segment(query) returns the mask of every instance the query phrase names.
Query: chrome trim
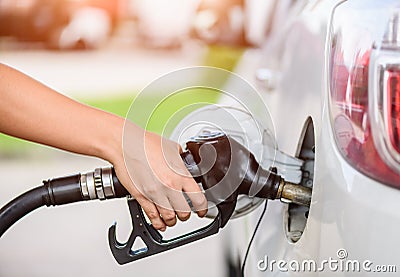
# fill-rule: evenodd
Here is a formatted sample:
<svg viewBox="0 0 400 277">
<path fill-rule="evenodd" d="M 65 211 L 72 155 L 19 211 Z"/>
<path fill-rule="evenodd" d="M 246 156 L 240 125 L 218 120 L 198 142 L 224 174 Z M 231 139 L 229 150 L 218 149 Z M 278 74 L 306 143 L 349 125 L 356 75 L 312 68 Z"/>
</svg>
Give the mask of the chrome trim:
<svg viewBox="0 0 400 277">
<path fill-rule="evenodd" d="M 105 200 L 106 199 L 105 194 L 103 190 L 102 178 L 101 169 L 102 168 L 96 168 L 94 171 L 94 183 L 96 191 L 97 197 L 97 198 L 101 200 Z"/>
<path fill-rule="evenodd" d="M 112 171 L 110 167 L 106 167 L 108 168 L 103 168 L 101 169 L 103 185 L 104 193 L 106 198 L 114 198 L 115 196 L 114 186 L 112 176 Z"/>
<path fill-rule="evenodd" d="M 89 194 L 90 200 L 97 199 L 97 197 L 95 187 L 94 174 L 93 172 L 90 172 L 86 173 L 86 181 Z"/>
<path fill-rule="evenodd" d="M 84 200 L 88 200 L 90 199 L 87 183 L 86 178 L 86 174 L 81 174 L 80 180 L 81 192 Z"/>
</svg>

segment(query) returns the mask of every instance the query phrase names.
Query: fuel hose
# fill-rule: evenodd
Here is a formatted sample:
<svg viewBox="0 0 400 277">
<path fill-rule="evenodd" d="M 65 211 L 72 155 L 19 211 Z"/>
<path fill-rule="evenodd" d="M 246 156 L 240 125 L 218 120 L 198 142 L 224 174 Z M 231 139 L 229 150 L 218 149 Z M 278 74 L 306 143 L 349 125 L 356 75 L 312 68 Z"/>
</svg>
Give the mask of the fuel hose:
<svg viewBox="0 0 400 277">
<path fill-rule="evenodd" d="M 78 174 L 70 176 L 51 179 L 43 182 L 43 185 L 39 186 L 28 191 L 17 197 L 0 209 L 0 237 L 16 222 L 23 217 L 34 210 L 43 206 L 54 206 L 77 202 L 97 199 L 102 200 L 125 197 L 130 193 L 123 187 L 116 176 L 113 168 L 98 168 L 93 171 L 83 174 Z"/>
</svg>

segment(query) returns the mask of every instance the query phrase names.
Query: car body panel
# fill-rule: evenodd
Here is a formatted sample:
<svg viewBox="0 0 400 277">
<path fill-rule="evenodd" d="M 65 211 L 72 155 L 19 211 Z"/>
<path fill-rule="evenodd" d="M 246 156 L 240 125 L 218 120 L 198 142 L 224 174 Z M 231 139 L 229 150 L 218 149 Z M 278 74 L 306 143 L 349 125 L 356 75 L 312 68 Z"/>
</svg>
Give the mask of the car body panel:
<svg viewBox="0 0 400 277">
<path fill-rule="evenodd" d="M 279 276 L 300 274 L 300 276 L 329 276 L 333 273 L 328 269 L 321 272 L 280 272 L 276 267 L 272 273 L 269 269 L 263 271 L 258 268 L 259 262 L 265 258 L 289 262 L 293 260 L 300 261 L 311 259 L 318 263 L 329 258 L 338 259 L 338 250 L 344 249 L 351 260 L 370 261 L 375 265 L 398 265 L 400 239 L 396 234 L 399 226 L 400 214 L 399 190 L 386 186 L 367 177 L 360 173 L 347 163 L 337 149 L 333 135 L 328 105 L 327 54 L 326 50 L 329 22 L 333 9 L 343 1 L 326 1 L 281 1 L 280 5 L 291 6 L 285 17 L 276 18 L 272 33 L 268 37 L 263 51 L 254 53 L 254 60 L 262 60 L 262 67 L 279 76 L 279 81 L 271 88 L 261 90 L 275 125 L 276 141 L 280 150 L 296 157 L 299 152 L 299 144 L 307 119 L 311 118 L 314 125 L 316 147 L 313 191 L 312 202 L 305 231 L 297 243 L 288 242 L 285 232 L 287 221 L 287 205 L 276 201 L 269 201 L 266 213 L 258 230 L 246 264 L 245 276 Z M 248 242 L 256 224 L 262 207 L 245 217 L 231 222 L 223 233 L 225 250 L 231 262 L 238 267 L 244 256 Z M 251 80 L 249 70 L 255 72 L 255 61 L 252 66 L 238 66 L 238 72 Z M 335 272 L 340 276 L 353 276 L 355 272 Z M 394 5 L 394 1 L 381 1 L 387 4 Z M 368 5 L 380 5 L 379 1 Z"/>
</svg>

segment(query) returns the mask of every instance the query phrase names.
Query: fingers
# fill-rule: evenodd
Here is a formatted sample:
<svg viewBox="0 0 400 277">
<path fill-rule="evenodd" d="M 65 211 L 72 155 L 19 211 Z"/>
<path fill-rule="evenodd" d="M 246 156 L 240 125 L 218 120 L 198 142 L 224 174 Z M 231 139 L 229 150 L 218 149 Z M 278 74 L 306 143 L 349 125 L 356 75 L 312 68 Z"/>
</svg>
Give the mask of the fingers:
<svg viewBox="0 0 400 277">
<path fill-rule="evenodd" d="M 139 203 L 155 228 L 159 230 L 165 230 L 167 226 L 174 226 L 177 222 L 177 218 L 182 221 L 188 220 L 191 214 L 191 210 L 182 192 L 186 192 L 199 216 L 204 216 L 207 211 L 207 200 L 185 166 L 179 154 L 182 150 L 179 144 L 163 138 L 153 133 L 146 132 L 143 143 L 145 145 L 137 144 L 129 144 L 130 149 L 124 149 L 124 161 L 132 176 L 124 176 L 130 179 L 133 188 L 131 188 L 132 196 L 136 198 Z"/>
<path fill-rule="evenodd" d="M 176 215 L 175 211 L 171 208 L 165 208 L 157 205 L 157 208 L 161 215 L 161 217 L 165 224 L 169 227 L 170 227 L 174 226 L 177 222 Z"/>
<path fill-rule="evenodd" d="M 203 217 L 206 215 L 207 211 L 207 200 L 201 190 L 199 186 L 194 180 L 195 179 L 189 178 L 192 180 L 187 180 L 183 186 L 182 190 L 186 193 L 191 201 L 194 208 L 198 215 L 198 216 Z"/>
<path fill-rule="evenodd" d="M 143 197 L 144 201 L 141 198 L 141 201 L 137 200 L 147 215 L 152 224 L 154 228 L 161 231 L 165 231 L 167 226 L 170 227 L 174 226 L 177 222 L 177 216 L 181 221 L 187 220 L 190 216 L 190 208 L 185 200 L 182 195 L 183 199 L 179 199 L 185 203 L 185 211 L 180 210 L 182 209 L 182 205 L 178 205 L 173 208 L 170 204 L 168 199 L 166 198 L 159 202 L 158 201 L 152 202 L 144 198 Z M 172 201 L 172 203 L 177 203 L 176 201 Z M 156 203 L 164 203 L 161 205 Z M 178 211 L 174 211 L 179 209 Z M 143 202 L 145 203 L 142 205 Z"/>
<path fill-rule="evenodd" d="M 165 231 L 166 229 L 166 224 L 161 217 L 158 209 L 154 203 L 150 201 L 143 197 L 136 197 L 136 199 L 139 203 L 142 208 L 151 222 L 154 228 L 161 231 Z"/>
<path fill-rule="evenodd" d="M 190 218 L 191 210 L 185 198 L 181 192 L 175 191 L 170 196 L 162 201 L 155 201 L 154 203 L 148 200 L 143 197 L 144 201 L 137 199 L 150 220 L 153 226 L 157 229 L 163 231 L 166 229 L 166 226 L 170 227 L 174 226 L 177 222 L 177 216 L 180 221 L 185 221 Z M 203 204 L 199 201 L 205 201 L 205 207 L 207 207 L 207 203 L 204 197 L 201 192 L 197 192 L 202 196 L 203 196 L 204 200 L 197 201 L 197 196 L 193 194 L 191 201 L 196 203 L 196 206 L 201 207 Z M 199 216 L 203 216 L 207 213 L 207 209 L 203 209 L 197 212 Z M 161 205 L 156 203 L 164 203 Z"/>
<path fill-rule="evenodd" d="M 168 198 L 161 202 L 166 204 L 160 205 L 156 203 L 156 206 L 161 215 L 161 217 L 165 224 L 169 227 L 174 226 L 177 222 L 176 216 L 179 220 L 184 221 L 188 220 L 190 217 L 191 210 L 187 202 L 182 193 L 183 192 L 174 191 L 167 194 Z"/>
<path fill-rule="evenodd" d="M 188 220 L 190 218 L 191 210 L 185 198 L 182 193 L 183 192 L 176 192 L 174 193 L 168 197 L 173 208 L 174 209 L 179 220 L 184 221 Z"/>
</svg>

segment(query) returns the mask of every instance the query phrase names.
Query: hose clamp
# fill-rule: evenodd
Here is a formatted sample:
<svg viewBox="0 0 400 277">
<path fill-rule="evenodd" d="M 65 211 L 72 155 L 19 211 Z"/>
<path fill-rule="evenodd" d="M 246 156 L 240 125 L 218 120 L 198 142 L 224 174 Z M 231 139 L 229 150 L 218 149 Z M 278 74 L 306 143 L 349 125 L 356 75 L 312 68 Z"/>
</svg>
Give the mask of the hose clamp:
<svg viewBox="0 0 400 277">
<path fill-rule="evenodd" d="M 86 175 L 86 183 L 87 189 L 89 196 L 90 200 L 96 199 L 97 198 L 96 193 L 95 187 L 94 176 L 93 172 L 89 172 L 83 175 Z M 82 182 L 81 185 L 82 187 Z M 82 181 L 82 178 L 81 179 Z"/>
<path fill-rule="evenodd" d="M 106 198 L 114 198 L 115 196 L 114 186 L 112 176 L 112 169 L 109 167 L 105 168 L 102 168 L 101 171 L 102 180 L 104 193 Z"/>
<path fill-rule="evenodd" d="M 102 176 L 101 172 L 101 168 L 96 168 L 94 171 L 94 180 L 95 188 L 97 196 L 97 198 L 101 200 L 105 200 L 106 199 L 105 194 L 103 189 Z"/>
<path fill-rule="evenodd" d="M 90 199 L 88 187 L 87 182 L 86 174 L 81 174 L 80 179 L 80 183 L 82 196 L 84 200 L 88 200 Z"/>
</svg>

